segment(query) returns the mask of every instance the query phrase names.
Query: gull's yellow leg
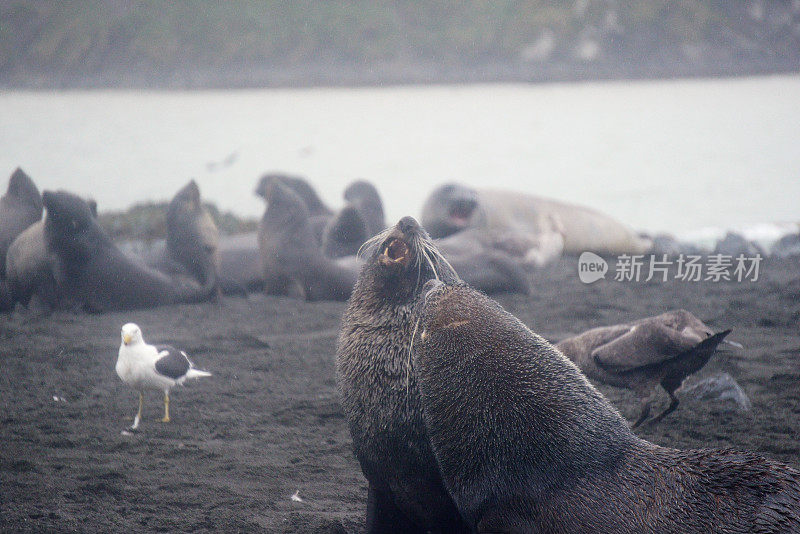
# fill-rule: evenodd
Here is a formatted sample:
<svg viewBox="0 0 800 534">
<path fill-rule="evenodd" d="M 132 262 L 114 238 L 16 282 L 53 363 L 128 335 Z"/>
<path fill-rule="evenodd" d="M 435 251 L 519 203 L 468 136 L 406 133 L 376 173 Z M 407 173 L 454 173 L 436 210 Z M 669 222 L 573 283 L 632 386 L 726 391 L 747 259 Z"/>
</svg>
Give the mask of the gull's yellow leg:
<svg viewBox="0 0 800 534">
<path fill-rule="evenodd" d="M 164 423 L 170 422 L 169 411 L 169 396 L 168 391 L 169 390 L 165 391 L 164 401 L 164 405 L 165 411 L 164 418 L 160 421 Z"/>
<path fill-rule="evenodd" d="M 141 391 L 139 394 L 139 406 L 138 411 L 134 419 L 134 422 L 130 429 L 134 429 L 138 428 L 139 423 L 141 419 L 143 407 L 143 395 Z"/>
</svg>

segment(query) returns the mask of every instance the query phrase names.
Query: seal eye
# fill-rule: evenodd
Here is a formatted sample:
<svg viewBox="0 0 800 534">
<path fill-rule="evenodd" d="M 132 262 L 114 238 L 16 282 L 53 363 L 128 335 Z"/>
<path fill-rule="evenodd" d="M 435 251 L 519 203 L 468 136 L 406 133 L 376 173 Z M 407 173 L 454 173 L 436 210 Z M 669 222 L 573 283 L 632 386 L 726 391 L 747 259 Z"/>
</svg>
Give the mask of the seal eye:
<svg viewBox="0 0 800 534">
<path fill-rule="evenodd" d="M 394 262 L 399 262 L 405 259 L 409 253 L 409 249 L 405 242 L 399 239 L 393 239 L 387 246 L 384 253 L 388 258 Z"/>
</svg>

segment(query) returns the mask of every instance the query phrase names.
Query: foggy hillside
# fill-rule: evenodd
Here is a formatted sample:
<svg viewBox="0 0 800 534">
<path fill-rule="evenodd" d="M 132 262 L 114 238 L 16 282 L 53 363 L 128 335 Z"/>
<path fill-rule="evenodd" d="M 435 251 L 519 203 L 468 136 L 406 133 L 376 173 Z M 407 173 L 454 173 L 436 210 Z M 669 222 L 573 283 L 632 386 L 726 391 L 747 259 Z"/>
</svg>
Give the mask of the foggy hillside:
<svg viewBox="0 0 800 534">
<path fill-rule="evenodd" d="M 357 2 L 270 1 L 170 2 L 108 0 L 64 1 L 5 0 L 0 5 L 0 87 L 230 87 L 481 81 L 519 81 L 719 75 L 796 71 L 800 65 L 800 0 L 773 1 L 675 0 L 573 0 L 558 2 L 500 0 L 451 3 L 437 1 L 397 2 L 381 0 Z"/>
</svg>

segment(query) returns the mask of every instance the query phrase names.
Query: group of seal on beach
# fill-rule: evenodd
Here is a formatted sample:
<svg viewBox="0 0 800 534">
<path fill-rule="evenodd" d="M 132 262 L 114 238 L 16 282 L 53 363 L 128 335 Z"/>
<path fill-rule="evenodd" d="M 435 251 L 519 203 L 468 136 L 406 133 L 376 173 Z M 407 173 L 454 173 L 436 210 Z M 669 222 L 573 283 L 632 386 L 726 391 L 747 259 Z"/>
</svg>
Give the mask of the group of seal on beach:
<svg viewBox="0 0 800 534">
<path fill-rule="evenodd" d="M 213 299 L 218 292 L 217 271 L 217 228 L 201 203 L 198 186 L 193 180 L 175 195 L 168 208 L 166 245 L 149 255 L 137 256 L 119 248 L 97 222 L 96 204 L 65 191 L 45 191 L 41 196 L 30 178 L 18 169 L 13 175 L 0 212 L 0 219 L 8 218 L 18 224 L 3 226 L 5 230 L 14 229 L 17 233 L 4 235 L 4 242 L 11 241 L 2 251 L 3 276 L 0 282 L 4 296 L 2 308 L 9 309 L 17 302 L 26 305 L 35 294 L 41 303 L 51 308 L 80 308 L 91 311 L 140 308 L 183 302 L 198 302 Z M 46 210 L 45 218 L 40 221 L 43 206 Z"/>
<path fill-rule="evenodd" d="M 656 446 L 635 436 L 625 421 L 567 357 L 486 296 L 462 283 L 416 220 L 407 217 L 372 241 L 374 248 L 360 274 L 342 322 L 337 359 L 337 378 L 357 457 L 368 481 L 367 532 L 380 532 L 795 532 L 800 531 L 800 471 L 753 454 L 711 450 L 684 451 Z"/>
<path fill-rule="evenodd" d="M 365 241 L 385 228 L 383 204 L 376 188 L 362 179 L 352 183 L 344 191 L 345 206 L 337 212 L 328 207 L 305 178 L 272 172 L 261 177 L 254 192 L 267 202 L 258 233 L 220 238 L 210 216 L 199 204 L 199 191 L 194 181 L 175 197 L 168 210 L 167 242 L 126 253 L 133 263 L 145 263 L 143 283 L 134 285 L 119 299 L 110 292 L 87 304 L 88 291 L 79 284 L 93 285 L 68 274 L 76 258 L 64 259 L 65 249 L 56 240 L 71 236 L 71 230 L 45 232 L 46 221 L 41 221 L 43 202 L 33 181 L 19 168 L 12 176 L 0 208 L 0 280 L 0 309 L 10 308 L 15 301 L 26 304 L 34 293 L 50 307 L 81 305 L 94 310 L 135 307 L 211 299 L 216 292 L 241 295 L 253 290 L 311 300 L 347 300 L 361 265 L 356 255 Z M 589 209 L 525 195 L 492 191 L 478 191 L 452 183 L 435 189 L 423 208 L 423 220 L 441 239 L 436 244 L 467 283 L 488 293 L 529 291 L 530 272 L 566 252 L 582 248 L 602 252 L 638 252 L 646 243 L 626 227 L 609 217 Z M 81 231 L 87 236 L 103 230 L 88 221 Z M 123 269 L 110 253 L 105 269 Z M 161 288 L 167 292 L 157 295 L 132 295 L 137 292 Z M 198 207 L 181 211 L 173 208 L 196 200 Z M 81 253 L 88 257 L 102 250 L 84 246 Z M 18 236 L 13 256 L 6 262 L 6 252 Z M 6 282 L 3 272 L 11 261 L 12 273 Z M 105 239 L 111 250 L 116 246 Z"/>
</svg>

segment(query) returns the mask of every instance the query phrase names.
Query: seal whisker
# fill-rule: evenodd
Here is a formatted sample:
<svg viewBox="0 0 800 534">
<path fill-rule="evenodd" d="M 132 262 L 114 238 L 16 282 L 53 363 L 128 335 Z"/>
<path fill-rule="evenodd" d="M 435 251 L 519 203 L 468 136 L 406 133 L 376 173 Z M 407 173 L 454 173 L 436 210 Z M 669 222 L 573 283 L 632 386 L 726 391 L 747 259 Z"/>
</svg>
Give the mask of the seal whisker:
<svg viewBox="0 0 800 534">
<path fill-rule="evenodd" d="M 408 404 L 409 397 L 410 379 L 411 368 L 412 364 L 413 350 L 414 339 L 415 339 L 417 333 L 420 320 L 420 317 L 417 317 L 412 334 L 409 345 L 408 354 L 408 358 L 406 362 L 406 403 Z"/>
<path fill-rule="evenodd" d="M 450 263 L 438 249 L 431 242 L 423 241 L 422 243 L 424 248 L 430 256 L 433 256 L 440 268 L 440 271 L 444 266 L 449 271 L 447 274 L 454 278 L 459 278 L 455 270 Z M 437 280 L 441 279 L 436 272 L 435 273 Z M 430 264 L 431 261 L 427 253 L 426 256 Z"/>
<path fill-rule="evenodd" d="M 450 275 L 457 277 L 457 273 L 455 269 L 440 251 L 436 247 L 429 243 L 429 245 L 432 251 L 436 256 L 438 261 L 444 264 L 450 271 Z"/>
<path fill-rule="evenodd" d="M 387 238 L 393 229 L 391 227 L 382 231 L 368 239 L 360 246 L 356 254 L 359 259 L 363 259 L 365 253 L 370 249 L 376 246 Z"/>
<path fill-rule="evenodd" d="M 429 255 L 425 244 L 420 243 L 423 245 L 419 247 L 419 252 L 426 261 L 430 267 L 433 273 L 433 275 L 436 280 L 440 280 L 440 278 L 433 261 Z"/>
</svg>

